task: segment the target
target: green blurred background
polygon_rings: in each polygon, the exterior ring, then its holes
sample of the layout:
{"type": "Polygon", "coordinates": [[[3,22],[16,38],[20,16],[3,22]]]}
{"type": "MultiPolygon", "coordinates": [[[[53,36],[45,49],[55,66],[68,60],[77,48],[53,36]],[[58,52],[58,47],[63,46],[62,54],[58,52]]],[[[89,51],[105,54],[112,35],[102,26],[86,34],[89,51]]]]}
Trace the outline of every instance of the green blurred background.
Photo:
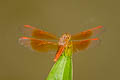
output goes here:
{"type": "Polygon", "coordinates": [[[104,25],[105,29],[104,33],[100,35],[101,41],[100,45],[94,48],[92,48],[86,51],[78,53],[73,55],[73,60],[74,68],[73,66],[74,74],[74,80],[120,80],[120,44],[120,20],[120,1],[118,0],[0,0],[0,80],[45,80],[53,64],[54,64],[53,59],[55,55],[55,53],[48,53],[44,54],[35,52],[23,47],[19,44],[18,43],[18,38],[23,35],[20,32],[22,27],[23,29],[23,25],[31,25],[55,34],[58,36],[65,32],[74,33],[79,32],[85,29],[95,27],[100,25],[104,25]]]}

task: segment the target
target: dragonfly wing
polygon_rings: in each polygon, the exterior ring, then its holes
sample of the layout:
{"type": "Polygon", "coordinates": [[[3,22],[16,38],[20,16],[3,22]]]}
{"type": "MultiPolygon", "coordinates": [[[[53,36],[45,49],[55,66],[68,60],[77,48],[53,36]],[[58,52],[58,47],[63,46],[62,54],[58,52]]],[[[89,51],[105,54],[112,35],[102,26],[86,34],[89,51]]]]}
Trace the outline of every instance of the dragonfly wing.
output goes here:
{"type": "Polygon", "coordinates": [[[29,25],[24,25],[24,28],[23,33],[24,33],[38,39],[43,39],[56,40],[58,38],[56,36],[52,34],[42,30],[36,28],[29,25]]]}
{"type": "Polygon", "coordinates": [[[104,30],[103,27],[104,26],[100,26],[90,29],[87,30],[76,34],[73,34],[71,37],[72,40],[80,40],[87,39],[100,33],[104,30]]]}
{"type": "Polygon", "coordinates": [[[34,50],[40,52],[45,52],[52,51],[56,51],[58,47],[58,44],[55,42],[50,42],[43,40],[41,40],[33,38],[25,37],[21,37],[19,40],[20,44],[25,46],[26,47],[32,48],[34,50]]]}
{"type": "Polygon", "coordinates": [[[100,40],[97,38],[91,38],[93,39],[89,39],[78,41],[73,41],[73,50],[74,52],[78,52],[89,48],[90,47],[96,46],[96,44],[98,44],[100,40]]]}

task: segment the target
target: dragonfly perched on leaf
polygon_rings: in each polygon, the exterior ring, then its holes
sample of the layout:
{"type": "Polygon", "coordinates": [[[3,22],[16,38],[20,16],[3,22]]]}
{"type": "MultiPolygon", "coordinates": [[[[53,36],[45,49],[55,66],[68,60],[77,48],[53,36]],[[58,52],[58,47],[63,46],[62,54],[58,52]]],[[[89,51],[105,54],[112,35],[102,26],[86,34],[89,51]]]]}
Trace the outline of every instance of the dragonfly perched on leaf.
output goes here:
{"type": "Polygon", "coordinates": [[[34,50],[40,52],[49,52],[55,50],[57,50],[56,55],[54,59],[54,61],[57,61],[61,55],[64,51],[64,50],[67,46],[68,44],[69,46],[70,42],[72,42],[73,48],[73,53],[84,50],[88,48],[95,43],[96,43],[100,40],[98,38],[94,38],[96,34],[100,33],[103,28],[103,26],[98,26],[94,28],[86,30],[82,32],[75,34],[71,35],[67,33],[63,34],[60,38],[56,37],[55,35],[42,30],[36,28],[29,25],[24,25],[25,30],[24,33],[26,33],[31,36],[31,38],[29,37],[21,37],[19,40],[20,44],[33,49],[34,50]],[[51,41],[53,40],[57,40],[59,42],[51,41]]]}

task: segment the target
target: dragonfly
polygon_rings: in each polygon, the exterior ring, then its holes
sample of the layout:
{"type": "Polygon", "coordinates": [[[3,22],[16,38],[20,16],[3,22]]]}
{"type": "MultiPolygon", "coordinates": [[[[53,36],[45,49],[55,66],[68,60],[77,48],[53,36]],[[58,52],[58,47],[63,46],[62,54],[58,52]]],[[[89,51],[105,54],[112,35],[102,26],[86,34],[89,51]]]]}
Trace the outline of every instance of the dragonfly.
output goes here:
{"type": "Polygon", "coordinates": [[[103,26],[98,26],[91,29],[90,29],[77,33],[70,35],[72,34],[65,33],[59,38],[55,35],[51,33],[44,31],[40,29],[38,29],[29,25],[24,25],[24,30],[23,32],[31,37],[21,37],[19,38],[19,42],[20,44],[26,46],[24,47],[28,47],[36,51],[41,52],[46,52],[55,51],[56,49],[56,54],[54,60],[56,62],[64,51],[67,46],[72,40],[73,49],[73,53],[75,53],[81,51],[82,51],[89,48],[91,45],[98,44],[99,40],[100,42],[99,38],[96,37],[96,35],[100,33],[103,29],[103,26]]]}

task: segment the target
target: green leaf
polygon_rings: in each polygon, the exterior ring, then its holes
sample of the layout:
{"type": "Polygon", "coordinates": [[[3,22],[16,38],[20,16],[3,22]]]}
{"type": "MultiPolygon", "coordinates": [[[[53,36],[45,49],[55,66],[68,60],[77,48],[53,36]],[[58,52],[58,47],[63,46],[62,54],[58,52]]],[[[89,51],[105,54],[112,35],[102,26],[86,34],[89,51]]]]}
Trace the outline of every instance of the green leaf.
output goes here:
{"type": "Polygon", "coordinates": [[[47,78],[47,80],[72,80],[72,44],[71,44],[67,46],[62,54],[58,60],[53,66],[47,78]]]}

